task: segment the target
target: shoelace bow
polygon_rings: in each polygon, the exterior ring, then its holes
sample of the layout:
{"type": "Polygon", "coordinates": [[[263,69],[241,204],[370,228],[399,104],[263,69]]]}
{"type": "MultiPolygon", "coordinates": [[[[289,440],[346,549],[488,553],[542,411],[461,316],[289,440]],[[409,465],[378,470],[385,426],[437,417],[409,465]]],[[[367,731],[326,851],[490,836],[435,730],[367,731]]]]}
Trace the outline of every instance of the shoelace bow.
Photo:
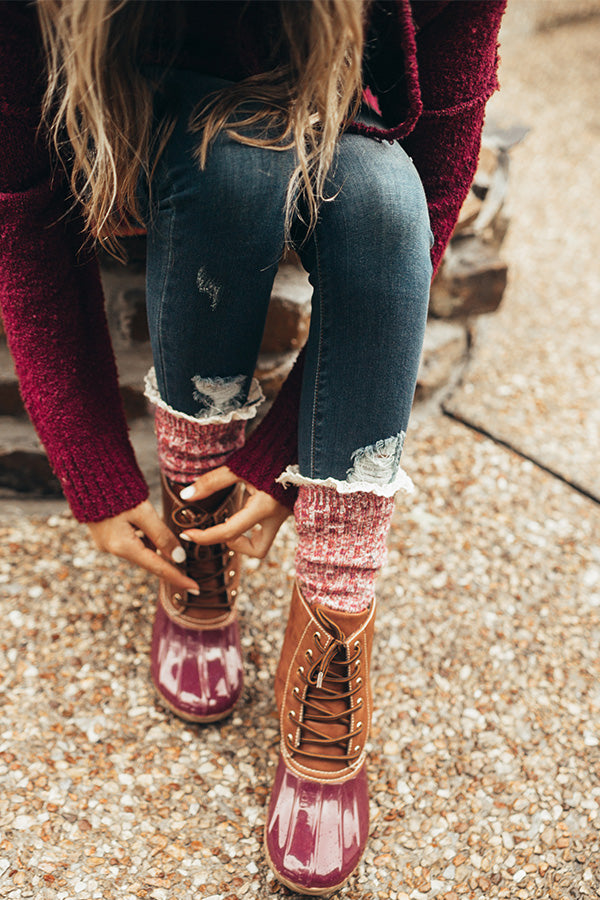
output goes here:
{"type": "MultiPolygon", "coordinates": [[[[318,630],[313,636],[317,650],[321,654],[306,673],[302,667],[297,671],[306,688],[304,696],[300,697],[300,690],[295,687],[294,692],[300,701],[300,714],[298,718],[290,710],[289,719],[300,731],[300,739],[298,747],[293,740],[293,735],[288,734],[286,740],[288,749],[294,753],[315,759],[352,762],[360,756],[361,750],[360,746],[348,747],[349,743],[362,732],[363,724],[359,721],[352,730],[352,715],[362,707],[362,699],[353,705],[353,697],[361,689],[360,660],[362,649],[359,641],[354,642],[354,654],[346,656],[347,643],[341,629],[318,608],[314,615],[333,640],[325,647],[318,630]],[[303,742],[324,747],[340,746],[342,753],[334,756],[303,748],[303,742]],[[329,737],[326,726],[341,722],[346,728],[346,734],[336,737],[329,737]],[[327,709],[327,704],[338,704],[342,700],[345,708],[336,712],[334,708],[327,709]],[[349,687],[351,670],[354,665],[352,676],[355,682],[354,689],[349,687]],[[325,727],[322,731],[315,727],[315,723],[323,723],[325,727]],[[331,670],[334,665],[338,668],[337,672],[331,670]]],[[[313,651],[309,649],[306,654],[309,661],[313,656],[313,651]]]]}
{"type": "MultiPolygon", "coordinates": [[[[185,608],[227,610],[231,604],[227,589],[225,577],[233,552],[222,544],[203,546],[191,543],[186,548],[186,574],[195,580],[200,590],[200,596],[195,596],[186,592],[186,599],[179,595],[185,608]],[[215,583],[220,586],[215,589],[215,583]]],[[[215,514],[200,510],[192,504],[187,504],[172,510],[171,519],[178,529],[196,528],[205,529],[220,523],[215,514]]],[[[228,573],[231,578],[236,573],[232,570],[228,573]]]]}

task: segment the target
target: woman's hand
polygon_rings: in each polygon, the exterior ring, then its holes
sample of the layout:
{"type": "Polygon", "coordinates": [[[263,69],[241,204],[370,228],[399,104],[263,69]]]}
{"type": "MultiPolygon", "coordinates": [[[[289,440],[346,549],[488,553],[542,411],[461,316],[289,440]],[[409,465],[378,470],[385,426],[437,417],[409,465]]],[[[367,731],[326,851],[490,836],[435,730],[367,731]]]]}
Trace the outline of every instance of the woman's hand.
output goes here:
{"type": "Polygon", "coordinates": [[[257,489],[237,476],[225,465],[205,474],[181,492],[181,498],[187,501],[201,500],[217,491],[227,488],[238,482],[244,483],[246,491],[246,500],[242,508],[228,519],[225,523],[206,529],[188,529],[180,535],[180,539],[188,538],[198,544],[204,545],[224,543],[231,549],[257,558],[265,557],[283,521],[289,516],[291,511],[268,494],[257,489]]]}
{"type": "Polygon", "coordinates": [[[147,500],[133,508],[111,518],[95,523],[88,523],[94,542],[98,548],[135,563],[182,589],[199,594],[197,583],[188,577],[167,561],[184,562],[186,553],[173,534],[160,518],[151,503],[147,500]],[[156,552],[144,544],[139,531],[156,547],[156,552]]]}

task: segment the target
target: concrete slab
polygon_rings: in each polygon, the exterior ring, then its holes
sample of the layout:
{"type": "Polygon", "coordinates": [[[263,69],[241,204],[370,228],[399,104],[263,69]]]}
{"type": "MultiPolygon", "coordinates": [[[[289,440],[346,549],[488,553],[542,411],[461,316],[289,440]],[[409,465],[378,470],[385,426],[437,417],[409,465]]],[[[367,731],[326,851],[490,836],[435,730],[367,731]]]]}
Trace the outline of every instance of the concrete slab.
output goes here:
{"type": "Polygon", "coordinates": [[[512,151],[510,194],[512,222],[503,251],[509,263],[509,283],[500,312],[477,321],[475,351],[461,386],[444,405],[450,412],[497,437],[600,499],[600,270],[598,250],[598,209],[600,205],[600,108],[598,88],[598,48],[600,44],[600,18],[537,33],[519,33],[517,11],[512,15],[509,3],[505,41],[502,45],[501,92],[493,98],[488,113],[505,125],[519,121],[532,128],[525,142],[512,151]]]}

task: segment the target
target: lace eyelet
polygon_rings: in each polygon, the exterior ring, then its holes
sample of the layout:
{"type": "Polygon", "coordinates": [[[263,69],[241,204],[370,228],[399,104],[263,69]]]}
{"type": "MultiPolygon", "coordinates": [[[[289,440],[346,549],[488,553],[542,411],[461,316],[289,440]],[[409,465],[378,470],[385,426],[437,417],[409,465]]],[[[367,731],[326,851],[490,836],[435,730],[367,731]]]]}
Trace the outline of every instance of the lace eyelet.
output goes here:
{"type": "Polygon", "coordinates": [[[180,593],[176,593],[173,595],[173,599],[178,602],[182,602],[183,600],[183,598],[181,594],[180,593]]]}
{"type": "Polygon", "coordinates": [[[355,752],[357,752],[361,750],[360,745],[355,745],[355,752]]]}
{"type": "Polygon", "coordinates": [[[289,717],[293,719],[295,718],[295,713],[293,710],[289,712],[289,717]]]}
{"type": "Polygon", "coordinates": [[[362,698],[358,698],[356,706],[357,708],[361,706],[362,706],[363,701],[362,698]]]}
{"type": "Polygon", "coordinates": [[[356,682],[357,686],[362,684],[362,679],[363,678],[359,677],[356,680],[356,682]]]}
{"type": "Polygon", "coordinates": [[[301,665],[298,669],[298,673],[303,674],[304,674],[304,667],[302,666],[301,665]]]}
{"type": "Polygon", "coordinates": [[[295,695],[299,695],[300,692],[298,686],[294,687],[293,692],[295,695]]]}
{"type": "Polygon", "coordinates": [[[293,744],[293,735],[290,733],[288,733],[287,737],[289,741],[289,742],[293,744]]]}
{"type": "Polygon", "coordinates": [[[320,642],[321,636],[321,635],[319,631],[316,631],[313,636],[315,640],[319,640],[320,642]]]}
{"type": "Polygon", "coordinates": [[[236,553],[232,550],[229,550],[228,554],[229,558],[233,557],[235,554],[236,553]]]}
{"type": "Polygon", "coordinates": [[[355,649],[359,649],[360,647],[360,641],[356,640],[354,644],[355,649]]]}
{"type": "Polygon", "coordinates": [[[231,597],[235,597],[237,594],[237,590],[233,589],[230,593],[231,593],[231,597]]]}
{"type": "Polygon", "coordinates": [[[311,660],[313,657],[313,653],[311,649],[309,649],[306,651],[306,655],[309,660],[311,660]]]}
{"type": "Polygon", "coordinates": [[[363,724],[361,720],[360,722],[358,722],[356,727],[360,729],[362,729],[362,726],[363,724]]]}
{"type": "Polygon", "coordinates": [[[233,569],[229,571],[229,577],[233,578],[236,574],[236,571],[233,569]]]}

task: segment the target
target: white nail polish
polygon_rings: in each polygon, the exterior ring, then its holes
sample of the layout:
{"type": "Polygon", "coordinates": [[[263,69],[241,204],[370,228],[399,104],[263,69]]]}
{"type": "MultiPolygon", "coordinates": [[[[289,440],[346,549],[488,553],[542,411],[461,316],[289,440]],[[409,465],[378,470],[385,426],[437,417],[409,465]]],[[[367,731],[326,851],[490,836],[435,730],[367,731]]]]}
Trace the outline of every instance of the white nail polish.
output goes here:
{"type": "Polygon", "coordinates": [[[172,560],[176,563],[180,564],[186,561],[186,553],[183,547],[178,546],[173,549],[171,556],[172,560]]]}
{"type": "Polygon", "coordinates": [[[200,596],[200,591],[195,589],[188,589],[187,593],[188,593],[195,596],[200,596]]]}
{"type": "Polygon", "coordinates": [[[193,485],[190,485],[181,490],[180,495],[181,499],[190,499],[194,496],[195,490],[193,485]]]}
{"type": "Polygon", "coordinates": [[[188,541],[192,539],[190,537],[187,533],[183,532],[179,534],[179,539],[188,541]]]}

